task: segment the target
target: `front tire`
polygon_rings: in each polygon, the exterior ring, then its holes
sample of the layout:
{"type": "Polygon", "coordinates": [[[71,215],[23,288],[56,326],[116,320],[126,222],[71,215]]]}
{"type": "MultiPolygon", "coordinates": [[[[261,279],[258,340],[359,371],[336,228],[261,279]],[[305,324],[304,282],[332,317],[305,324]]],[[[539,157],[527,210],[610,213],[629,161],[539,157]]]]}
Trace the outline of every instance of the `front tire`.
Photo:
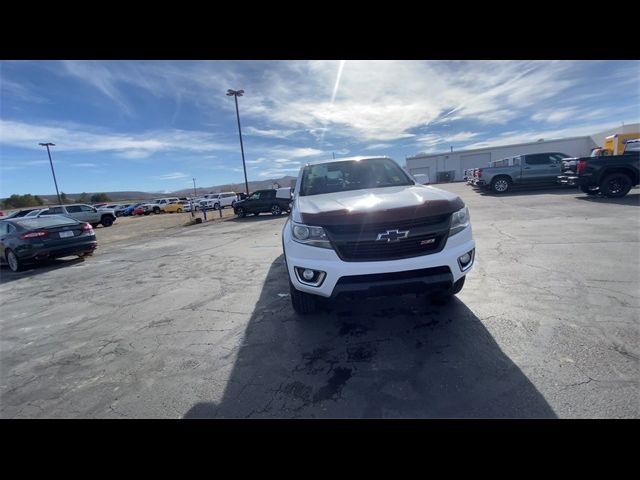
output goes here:
{"type": "Polygon", "coordinates": [[[274,204],[271,208],[271,214],[274,216],[278,216],[282,214],[282,210],[280,206],[276,204],[274,204]]]}
{"type": "Polygon", "coordinates": [[[13,251],[9,249],[6,254],[6,259],[10,269],[14,272],[20,272],[23,268],[23,264],[13,251]]]}
{"type": "Polygon", "coordinates": [[[177,211],[177,213],[181,213],[184,211],[180,208],[178,208],[177,211]]]}
{"type": "Polygon", "coordinates": [[[501,194],[507,192],[511,187],[511,182],[509,178],[505,177],[498,177],[493,179],[491,183],[491,190],[497,194],[501,194]]]}
{"type": "Polygon", "coordinates": [[[220,209],[220,205],[219,203],[215,203],[213,207],[214,210],[218,210],[220,209]]]}
{"type": "Polygon", "coordinates": [[[600,190],[605,197],[614,198],[620,198],[625,196],[630,190],[632,186],[632,182],[628,175],[621,173],[613,173],[605,177],[600,184],[600,190]]]}
{"type": "Polygon", "coordinates": [[[156,214],[162,213],[161,212],[161,211],[159,207],[154,207],[153,209],[153,213],[156,214]]]}
{"type": "Polygon", "coordinates": [[[438,303],[446,302],[450,300],[453,296],[457,294],[461,291],[463,287],[465,282],[466,276],[462,276],[457,282],[456,281],[448,291],[442,292],[435,294],[430,295],[431,301],[438,303]]]}
{"type": "Polygon", "coordinates": [[[314,295],[299,291],[294,287],[291,281],[289,281],[290,287],[290,294],[291,298],[292,306],[295,312],[299,315],[307,315],[311,314],[315,312],[317,308],[317,304],[316,299],[314,295]]]}

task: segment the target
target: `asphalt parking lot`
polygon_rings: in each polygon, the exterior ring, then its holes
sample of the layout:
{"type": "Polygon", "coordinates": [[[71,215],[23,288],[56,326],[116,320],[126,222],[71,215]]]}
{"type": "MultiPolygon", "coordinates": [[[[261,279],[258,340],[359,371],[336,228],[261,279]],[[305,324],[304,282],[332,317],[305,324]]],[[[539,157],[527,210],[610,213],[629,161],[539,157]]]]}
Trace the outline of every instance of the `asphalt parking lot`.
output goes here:
{"type": "Polygon", "coordinates": [[[3,267],[0,280],[0,369],[0,414],[1,418],[394,418],[637,418],[640,413],[639,361],[640,193],[636,188],[624,199],[591,198],[572,189],[544,189],[497,196],[479,193],[460,183],[441,186],[460,195],[469,207],[477,245],[476,266],[456,300],[439,306],[413,296],[388,297],[337,304],[301,321],[296,319],[291,306],[279,234],[287,217],[264,216],[170,229],[147,237],[128,238],[101,246],[88,260],[66,259],[16,275],[3,267]]]}

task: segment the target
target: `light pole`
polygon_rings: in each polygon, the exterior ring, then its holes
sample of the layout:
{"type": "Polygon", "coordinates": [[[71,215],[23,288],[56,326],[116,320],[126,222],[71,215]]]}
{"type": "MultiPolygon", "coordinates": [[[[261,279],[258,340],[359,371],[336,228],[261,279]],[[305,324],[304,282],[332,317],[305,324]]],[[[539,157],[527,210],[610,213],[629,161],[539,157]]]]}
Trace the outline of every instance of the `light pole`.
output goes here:
{"type": "Polygon", "coordinates": [[[247,177],[243,145],[240,122],[238,104],[238,99],[237,101],[238,96],[243,96],[245,90],[236,90],[228,89],[226,95],[229,96],[234,96],[237,116],[237,119],[239,134],[243,166],[245,182],[246,195],[248,196],[249,194],[248,184],[247,177]]]}
{"type": "Polygon", "coordinates": [[[196,184],[195,181],[197,179],[193,178],[194,192],[194,199],[197,198],[196,184]]]}
{"type": "Polygon", "coordinates": [[[57,184],[57,182],[55,174],[49,147],[51,146],[55,146],[55,144],[51,143],[39,143],[40,146],[45,146],[47,150],[51,168],[52,173],[56,190],[58,201],[58,205],[62,205],[62,204],[57,184]]]}

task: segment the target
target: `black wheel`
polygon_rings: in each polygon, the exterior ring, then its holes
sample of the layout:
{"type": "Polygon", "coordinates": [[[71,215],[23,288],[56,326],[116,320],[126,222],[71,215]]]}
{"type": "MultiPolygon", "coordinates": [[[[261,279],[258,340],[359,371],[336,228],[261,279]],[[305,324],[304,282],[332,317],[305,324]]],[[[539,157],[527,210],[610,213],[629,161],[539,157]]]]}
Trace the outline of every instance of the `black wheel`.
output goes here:
{"type": "Polygon", "coordinates": [[[103,216],[101,220],[101,224],[105,227],[110,227],[113,223],[113,218],[110,216],[103,216]]]}
{"type": "Polygon", "coordinates": [[[23,266],[22,263],[12,250],[8,249],[6,253],[6,259],[10,269],[14,272],[18,272],[22,270],[23,266]]]}
{"type": "Polygon", "coordinates": [[[290,288],[290,293],[292,305],[295,312],[299,315],[307,315],[315,312],[317,307],[316,299],[315,296],[307,293],[298,291],[289,280],[290,288]]]}
{"type": "Polygon", "coordinates": [[[243,207],[238,207],[236,210],[236,215],[240,218],[244,218],[246,215],[246,213],[243,207]]]}
{"type": "Polygon", "coordinates": [[[93,228],[98,228],[96,227],[100,224],[96,223],[91,223],[91,224],[93,228]]]}
{"type": "Polygon", "coordinates": [[[445,302],[451,299],[455,295],[459,293],[462,289],[465,282],[466,276],[464,276],[453,284],[451,288],[447,291],[441,292],[434,294],[429,295],[430,300],[434,302],[439,303],[445,302]]]}
{"type": "Polygon", "coordinates": [[[631,190],[632,182],[628,175],[621,173],[614,173],[606,176],[600,183],[600,190],[604,196],[612,198],[618,198],[623,197],[631,190]]]}
{"type": "Polygon", "coordinates": [[[599,192],[599,190],[592,190],[588,188],[590,187],[584,186],[580,186],[580,190],[584,193],[588,195],[594,196],[598,194],[599,192]]]}
{"type": "Polygon", "coordinates": [[[511,180],[507,177],[497,177],[492,180],[491,185],[491,189],[494,193],[499,194],[507,192],[511,186],[511,180]]]}
{"type": "Polygon", "coordinates": [[[153,209],[153,213],[155,214],[159,214],[161,211],[159,207],[154,207],[153,209]]]}
{"type": "Polygon", "coordinates": [[[180,208],[178,208],[177,211],[177,213],[182,213],[183,210],[180,208]]]}
{"type": "Polygon", "coordinates": [[[274,216],[278,216],[282,214],[282,210],[280,206],[276,204],[274,204],[271,208],[271,214],[274,216]]]}
{"type": "Polygon", "coordinates": [[[220,209],[220,205],[219,203],[215,203],[213,207],[214,210],[218,210],[220,209]]]}

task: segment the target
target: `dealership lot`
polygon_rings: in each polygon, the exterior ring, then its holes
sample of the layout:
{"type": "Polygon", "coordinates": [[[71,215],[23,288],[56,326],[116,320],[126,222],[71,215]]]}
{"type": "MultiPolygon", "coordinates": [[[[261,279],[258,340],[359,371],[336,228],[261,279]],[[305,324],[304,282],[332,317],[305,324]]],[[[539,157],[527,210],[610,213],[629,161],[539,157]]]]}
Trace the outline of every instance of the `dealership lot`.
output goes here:
{"type": "Polygon", "coordinates": [[[469,207],[477,246],[476,266],[460,295],[448,305],[435,305],[412,295],[336,303],[313,316],[297,321],[291,307],[280,237],[286,217],[263,216],[183,227],[179,223],[163,230],[141,230],[137,236],[118,236],[118,226],[97,229],[99,250],[88,260],[65,259],[16,275],[3,267],[0,282],[0,369],[0,416],[4,418],[189,418],[458,417],[627,418],[640,416],[639,362],[640,192],[637,188],[622,199],[593,198],[566,188],[514,192],[502,196],[480,193],[461,183],[441,186],[460,195],[469,207]],[[118,241],[102,241],[101,235],[113,235],[118,241]]]}

